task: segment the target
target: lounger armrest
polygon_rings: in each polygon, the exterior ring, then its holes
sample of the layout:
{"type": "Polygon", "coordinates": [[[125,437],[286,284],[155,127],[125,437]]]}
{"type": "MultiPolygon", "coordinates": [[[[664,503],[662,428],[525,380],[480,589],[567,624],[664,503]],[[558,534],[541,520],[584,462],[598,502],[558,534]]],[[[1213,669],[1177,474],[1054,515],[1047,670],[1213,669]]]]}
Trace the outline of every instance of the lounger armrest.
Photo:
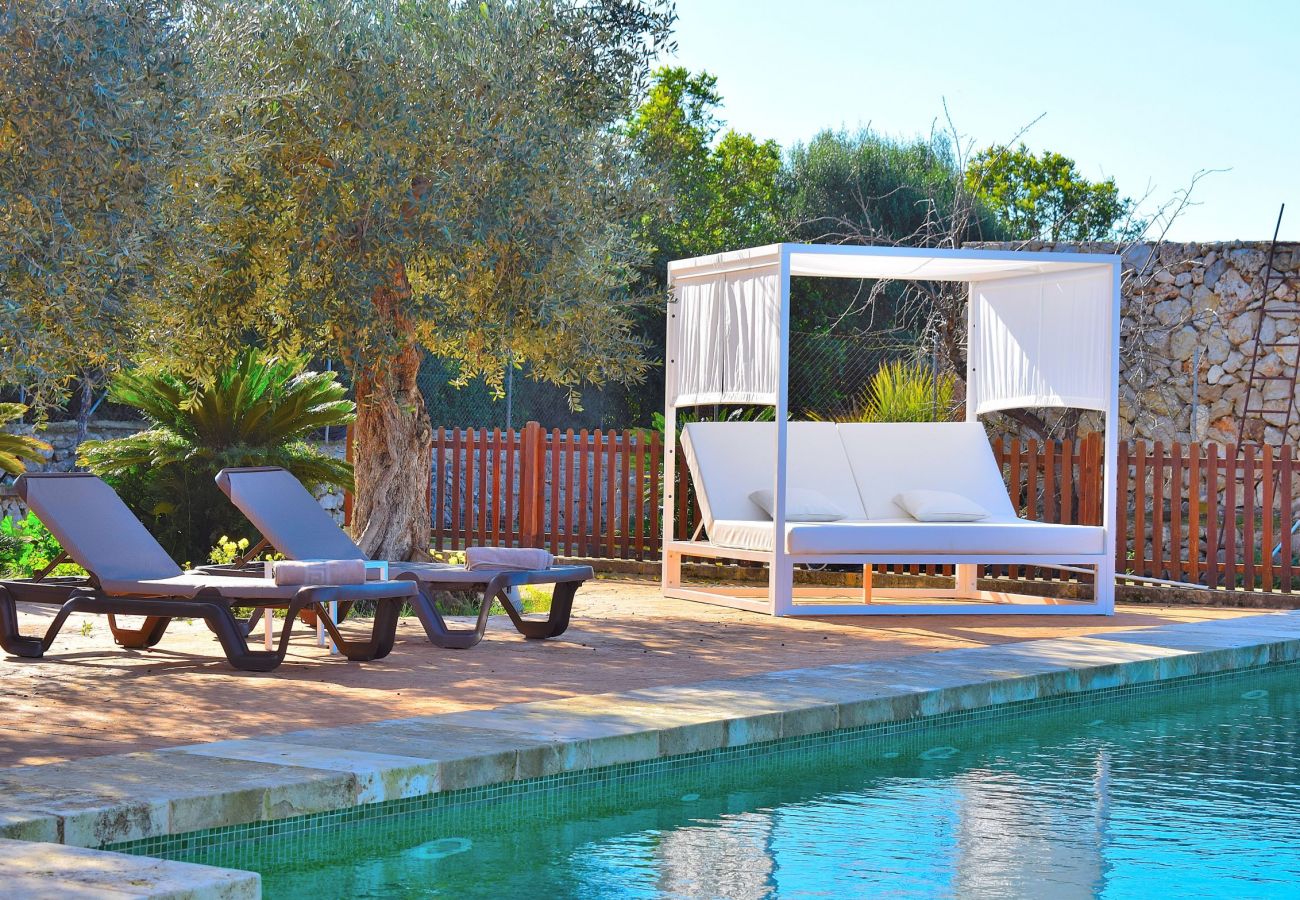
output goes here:
{"type": "Polygon", "coordinates": [[[349,585],[305,586],[297,592],[296,597],[315,603],[342,602],[353,602],[365,600],[406,599],[414,598],[418,593],[418,586],[410,581],[401,580],[397,581],[371,582],[364,584],[349,585]]]}
{"type": "Polygon", "coordinates": [[[530,584],[548,584],[552,583],[589,580],[595,577],[593,567],[581,565],[568,565],[566,566],[553,566],[547,569],[515,572],[484,572],[485,575],[498,576],[503,578],[508,587],[530,584]]]}

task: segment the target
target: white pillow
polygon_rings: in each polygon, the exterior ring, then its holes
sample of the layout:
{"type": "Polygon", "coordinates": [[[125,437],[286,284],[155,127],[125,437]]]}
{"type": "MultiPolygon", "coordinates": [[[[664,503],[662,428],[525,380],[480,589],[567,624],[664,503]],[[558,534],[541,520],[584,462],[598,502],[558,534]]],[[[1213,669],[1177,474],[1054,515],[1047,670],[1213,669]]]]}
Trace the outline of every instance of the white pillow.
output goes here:
{"type": "MultiPolygon", "coordinates": [[[[811,489],[787,488],[785,516],[787,522],[822,522],[837,521],[846,517],[844,511],[822,493],[811,489]]],[[[766,512],[769,518],[773,517],[773,492],[770,488],[749,493],[749,499],[766,512]]]]}
{"type": "Polygon", "coordinates": [[[988,510],[966,497],[952,492],[937,490],[912,490],[897,494],[893,502],[915,519],[924,522],[972,522],[989,518],[988,510]]]}

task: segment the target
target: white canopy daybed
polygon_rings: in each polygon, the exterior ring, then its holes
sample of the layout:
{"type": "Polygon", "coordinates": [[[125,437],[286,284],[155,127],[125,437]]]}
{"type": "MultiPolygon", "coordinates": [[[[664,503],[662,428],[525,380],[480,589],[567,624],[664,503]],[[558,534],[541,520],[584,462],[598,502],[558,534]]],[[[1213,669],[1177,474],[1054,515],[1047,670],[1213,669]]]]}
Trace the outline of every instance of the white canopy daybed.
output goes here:
{"type": "Polygon", "coordinates": [[[778,244],[671,262],[667,329],[663,587],[665,595],[784,615],[939,613],[1111,614],[1114,599],[1115,501],[1120,259],[1110,255],[778,244]],[[955,281],[969,285],[966,422],[906,424],[788,423],[789,287],[793,276],[955,281]],[[1059,525],[1018,519],[978,416],[1000,409],[1068,407],[1101,411],[1105,422],[1103,515],[1100,526],[1059,525]],[[1092,601],[1066,601],[978,591],[976,582],[978,564],[1084,567],[1097,573],[1092,601]],[[679,408],[720,404],[774,406],[774,422],[698,422],[684,426],[680,450],[689,468],[703,520],[703,535],[673,541],[679,408]],[[769,564],[766,598],[682,584],[683,557],[761,561],[769,564]],[[794,569],[797,564],[847,564],[864,566],[864,595],[848,602],[795,596],[794,569]],[[917,521],[895,503],[902,491],[943,490],[971,499],[988,514],[977,522],[917,521]],[[872,590],[869,567],[886,563],[954,564],[958,575],[952,589],[872,590]],[[832,521],[791,521],[787,505],[809,496],[832,499],[837,509],[832,521]],[[759,507],[755,491],[771,490],[770,511],[759,507]]]}

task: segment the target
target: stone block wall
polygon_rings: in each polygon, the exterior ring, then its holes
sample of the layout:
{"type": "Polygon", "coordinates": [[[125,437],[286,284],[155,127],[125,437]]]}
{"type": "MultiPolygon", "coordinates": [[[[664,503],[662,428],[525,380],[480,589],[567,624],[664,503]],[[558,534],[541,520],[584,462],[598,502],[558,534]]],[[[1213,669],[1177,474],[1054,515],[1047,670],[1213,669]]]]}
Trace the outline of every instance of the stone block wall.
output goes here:
{"type": "MultiPolygon", "coordinates": [[[[76,422],[49,422],[38,428],[28,425],[9,425],[6,429],[25,434],[34,434],[51,445],[52,449],[47,455],[47,461],[43,466],[33,467],[33,471],[62,472],[74,469],[77,452],[76,422]]],[[[88,430],[88,440],[106,440],[135,434],[146,427],[143,423],[129,421],[91,420],[88,430]]],[[[344,500],[342,492],[332,492],[318,495],[319,502],[335,521],[342,524],[344,500]]],[[[8,492],[0,493],[0,518],[6,516],[21,517],[26,515],[26,508],[8,492]]],[[[318,442],[317,447],[333,457],[343,459],[346,451],[345,440],[318,442]]]]}
{"type": "MultiPolygon", "coordinates": [[[[1122,245],[1101,242],[1080,244],[1032,242],[967,244],[975,248],[1112,253],[1123,256],[1123,296],[1121,350],[1121,438],[1187,442],[1192,441],[1236,442],[1255,343],[1254,336],[1263,295],[1268,243],[1235,241],[1208,243],[1163,242],[1122,245]]],[[[1261,332],[1257,374],[1290,378],[1298,364],[1296,347],[1272,347],[1272,343],[1300,340],[1300,242],[1278,243],[1268,284],[1268,305],[1286,308],[1287,312],[1266,317],[1261,332]]],[[[1300,443],[1300,415],[1292,414],[1289,428],[1284,432],[1285,417],[1281,413],[1256,416],[1247,421],[1244,440],[1275,445],[1300,443]]],[[[1289,381],[1262,381],[1263,391],[1252,396],[1250,406],[1282,410],[1293,389],[1289,381]]]]}

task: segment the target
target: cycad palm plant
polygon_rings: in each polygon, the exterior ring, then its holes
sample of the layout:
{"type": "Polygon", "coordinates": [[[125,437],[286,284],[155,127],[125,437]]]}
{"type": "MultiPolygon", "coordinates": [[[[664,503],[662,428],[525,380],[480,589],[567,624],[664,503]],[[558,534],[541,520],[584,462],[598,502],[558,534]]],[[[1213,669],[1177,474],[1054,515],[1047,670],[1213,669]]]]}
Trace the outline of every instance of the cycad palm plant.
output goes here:
{"type": "Polygon", "coordinates": [[[183,560],[202,561],[220,535],[248,533],[252,529],[215,487],[215,474],[226,466],[279,465],[308,485],[344,489],[352,487],[351,465],[309,444],[305,439],[320,428],[350,424],[356,408],[333,373],[306,371],[301,360],[279,359],[246,349],[208,383],[166,371],[132,371],[117,374],[109,390],[112,401],[135,407],[152,426],[146,431],[114,440],[85,442],[81,448],[79,463],[112,483],[170,552],[183,560]]]}
{"type": "Polygon", "coordinates": [[[27,462],[43,462],[45,458],[44,453],[52,450],[48,443],[30,436],[16,434],[3,430],[3,427],[20,418],[28,411],[26,405],[15,403],[0,403],[0,471],[12,475],[22,474],[25,470],[27,462]]]}

